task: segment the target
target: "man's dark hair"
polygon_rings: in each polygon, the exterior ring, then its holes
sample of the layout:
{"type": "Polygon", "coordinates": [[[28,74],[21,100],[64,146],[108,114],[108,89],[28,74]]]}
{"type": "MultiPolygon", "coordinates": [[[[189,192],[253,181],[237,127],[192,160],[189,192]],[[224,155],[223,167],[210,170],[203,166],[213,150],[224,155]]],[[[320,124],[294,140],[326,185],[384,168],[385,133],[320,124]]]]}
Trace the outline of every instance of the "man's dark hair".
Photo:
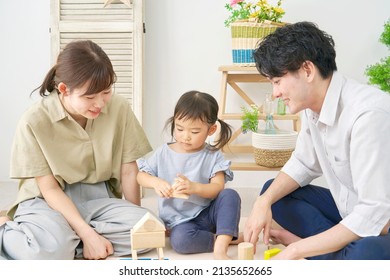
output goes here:
{"type": "Polygon", "coordinates": [[[319,29],[314,23],[308,22],[300,22],[292,24],[288,24],[277,29],[263,40],[259,44],[253,55],[258,71],[263,75],[270,78],[277,77],[281,77],[288,72],[295,72],[302,66],[305,61],[311,61],[319,70],[322,77],[325,78],[329,77],[337,68],[335,60],[336,54],[332,37],[325,32],[319,29]]]}

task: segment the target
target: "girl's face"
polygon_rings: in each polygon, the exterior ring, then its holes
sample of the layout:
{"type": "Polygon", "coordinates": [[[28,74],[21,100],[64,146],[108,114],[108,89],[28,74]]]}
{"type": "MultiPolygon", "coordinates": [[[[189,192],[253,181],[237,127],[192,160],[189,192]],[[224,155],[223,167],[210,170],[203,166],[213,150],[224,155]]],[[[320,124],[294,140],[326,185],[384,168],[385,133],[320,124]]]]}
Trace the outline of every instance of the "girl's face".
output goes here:
{"type": "Polygon", "coordinates": [[[75,120],[84,119],[94,119],[98,117],[104,107],[110,99],[112,95],[112,87],[107,88],[107,89],[97,93],[88,95],[84,95],[84,94],[88,88],[89,83],[84,84],[82,87],[71,90],[63,83],[59,83],[58,88],[62,96],[61,100],[66,110],[75,120]]]}
{"type": "Polygon", "coordinates": [[[198,119],[197,120],[185,119],[177,119],[177,117],[174,121],[174,137],[178,146],[179,152],[190,153],[200,151],[203,147],[208,136],[211,136],[215,132],[217,127],[216,124],[210,126],[198,119]]]}

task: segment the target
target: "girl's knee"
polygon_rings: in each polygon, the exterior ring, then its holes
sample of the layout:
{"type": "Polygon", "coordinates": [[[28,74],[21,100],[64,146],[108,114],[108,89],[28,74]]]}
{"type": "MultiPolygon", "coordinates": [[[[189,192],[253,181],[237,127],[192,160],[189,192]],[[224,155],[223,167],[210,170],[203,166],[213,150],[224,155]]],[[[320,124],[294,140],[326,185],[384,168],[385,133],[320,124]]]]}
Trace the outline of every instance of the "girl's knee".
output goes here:
{"type": "Polygon", "coordinates": [[[191,243],[192,242],[191,239],[192,239],[189,235],[185,234],[176,234],[173,232],[171,232],[170,238],[170,242],[171,246],[174,250],[175,251],[180,254],[188,254],[193,253],[188,249],[192,246],[188,246],[190,245],[189,242],[191,243]]]}
{"type": "Polygon", "coordinates": [[[219,195],[221,198],[228,199],[231,201],[236,201],[240,203],[241,199],[237,191],[233,189],[227,188],[223,190],[222,190],[220,194],[219,195]]]}

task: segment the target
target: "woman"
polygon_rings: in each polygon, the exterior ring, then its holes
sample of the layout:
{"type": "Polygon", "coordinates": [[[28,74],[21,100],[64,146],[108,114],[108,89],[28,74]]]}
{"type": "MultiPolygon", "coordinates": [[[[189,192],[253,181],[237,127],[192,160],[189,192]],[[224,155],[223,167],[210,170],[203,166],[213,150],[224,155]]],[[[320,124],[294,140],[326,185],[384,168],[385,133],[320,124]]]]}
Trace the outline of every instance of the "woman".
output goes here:
{"type": "Polygon", "coordinates": [[[39,90],[40,94],[43,98],[24,113],[18,125],[13,145],[11,164],[11,177],[19,180],[19,192],[15,204],[8,212],[8,217],[0,217],[0,257],[7,259],[71,259],[82,256],[87,259],[102,259],[112,254],[117,255],[130,254],[130,229],[148,211],[140,207],[139,185],[136,180],[138,169],[136,160],[149,152],[151,148],[143,130],[133,113],[126,99],[113,93],[116,76],[109,58],[99,46],[91,41],[76,41],[68,44],[60,54],[56,63],[47,74],[39,90]]]}

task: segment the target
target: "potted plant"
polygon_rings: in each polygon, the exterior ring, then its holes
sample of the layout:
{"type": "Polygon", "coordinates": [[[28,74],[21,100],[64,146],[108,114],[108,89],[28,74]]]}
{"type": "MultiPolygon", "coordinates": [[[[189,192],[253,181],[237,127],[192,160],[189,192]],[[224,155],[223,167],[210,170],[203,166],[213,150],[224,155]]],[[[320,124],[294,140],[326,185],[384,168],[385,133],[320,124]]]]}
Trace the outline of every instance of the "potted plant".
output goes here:
{"type": "Polygon", "coordinates": [[[243,133],[245,134],[249,131],[254,132],[256,133],[258,129],[259,119],[259,112],[258,108],[259,107],[254,104],[252,104],[249,109],[243,106],[241,108],[243,114],[241,115],[242,124],[241,128],[243,133]]]}
{"type": "Polygon", "coordinates": [[[236,64],[244,66],[254,66],[253,52],[259,41],[274,31],[279,27],[284,25],[281,20],[285,12],[281,6],[282,4],[282,0],[277,0],[277,4],[273,6],[266,0],[254,1],[232,0],[224,6],[230,14],[224,22],[224,25],[231,28],[232,42],[232,49],[233,64],[236,64]]]}
{"type": "MultiPolygon", "coordinates": [[[[390,55],[386,58],[382,58],[377,64],[371,65],[367,67],[365,73],[369,78],[369,83],[372,84],[378,85],[380,89],[386,92],[390,93],[390,55]]],[[[390,48],[390,19],[384,25],[384,30],[380,37],[379,41],[384,44],[390,48]]]]}

